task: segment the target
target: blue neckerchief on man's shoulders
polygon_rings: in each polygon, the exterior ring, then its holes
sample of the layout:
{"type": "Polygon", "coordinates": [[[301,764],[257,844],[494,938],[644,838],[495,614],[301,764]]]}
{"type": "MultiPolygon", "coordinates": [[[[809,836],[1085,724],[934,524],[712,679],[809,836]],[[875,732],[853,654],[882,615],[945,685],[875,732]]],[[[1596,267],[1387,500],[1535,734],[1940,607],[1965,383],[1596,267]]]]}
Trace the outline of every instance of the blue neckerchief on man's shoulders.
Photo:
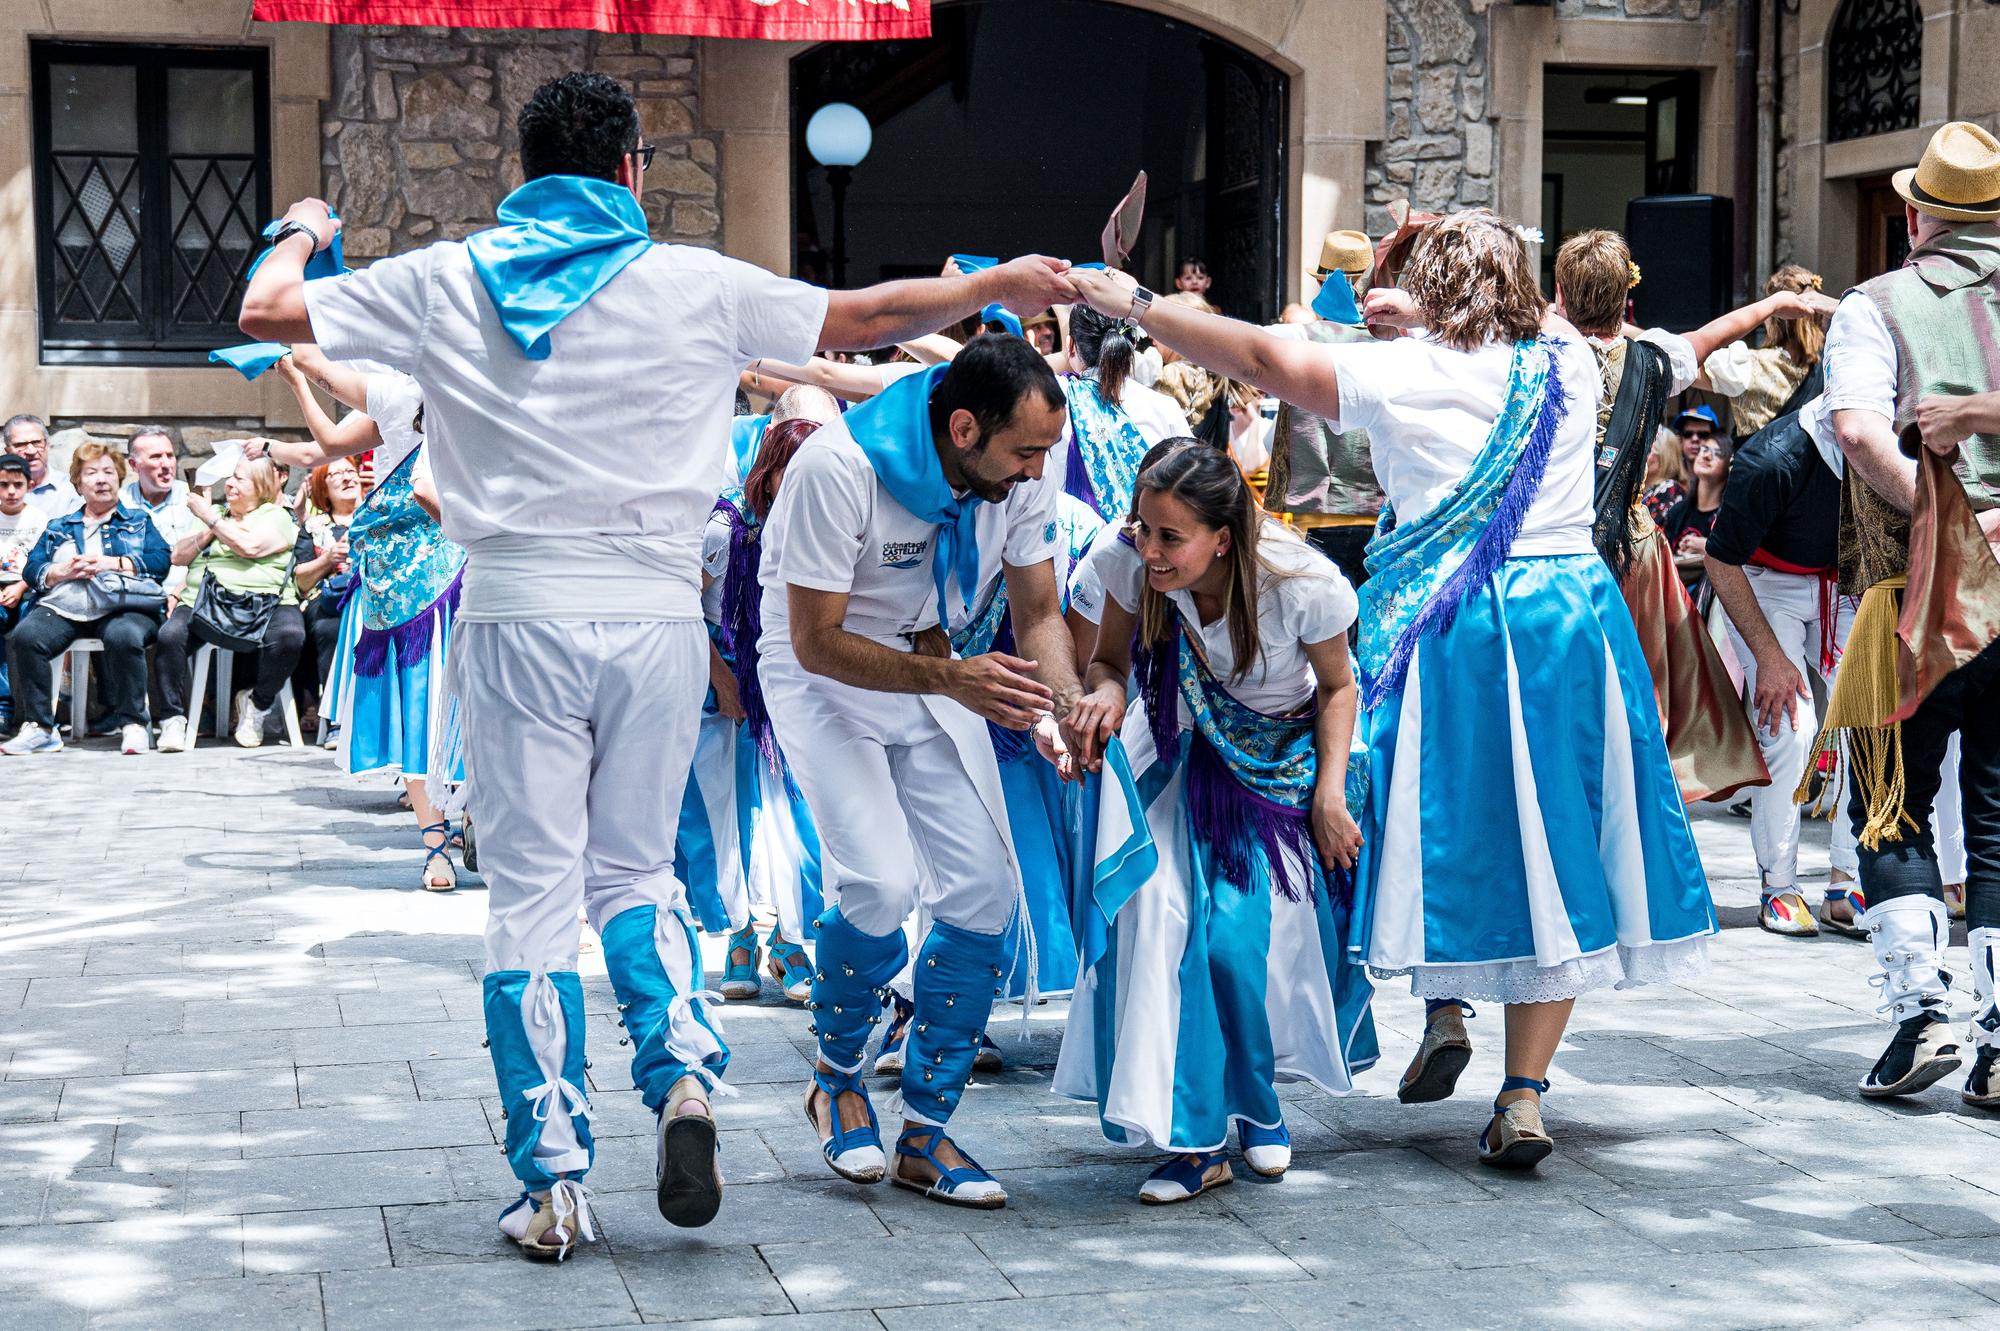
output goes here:
{"type": "Polygon", "coordinates": [[[843,422],[894,499],[921,520],[940,526],[932,561],[940,623],[949,623],[952,616],[946,594],[949,580],[956,578],[961,601],[968,605],[979,589],[980,563],[977,532],[978,495],[955,496],[946,480],[931,427],[930,404],[934,389],[949,368],[948,362],[903,378],[845,415],[843,422]]]}
{"type": "Polygon", "coordinates": [[[502,325],[530,360],[547,359],[552,330],[653,245],[642,209],[631,191],[608,180],[553,174],[527,182],[507,196],[496,212],[501,225],[469,236],[465,242],[474,271],[499,314],[502,325]]]}

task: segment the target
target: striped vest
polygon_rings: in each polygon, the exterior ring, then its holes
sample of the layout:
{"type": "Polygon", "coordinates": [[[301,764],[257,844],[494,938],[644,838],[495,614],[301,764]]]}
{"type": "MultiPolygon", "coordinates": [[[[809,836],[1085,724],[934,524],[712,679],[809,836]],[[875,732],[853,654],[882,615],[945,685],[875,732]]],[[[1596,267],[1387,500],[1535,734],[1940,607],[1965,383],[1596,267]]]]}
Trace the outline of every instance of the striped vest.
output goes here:
{"type": "MultiPolygon", "coordinates": [[[[1373,469],[1368,436],[1364,430],[1337,431],[1325,418],[1283,402],[1274,425],[1272,455],[1266,488],[1266,506],[1273,511],[1292,514],[1374,518],[1385,501],[1373,469]]],[[[1364,342],[1373,340],[1368,330],[1320,320],[1304,327],[1309,341],[1324,344],[1364,342]]]]}

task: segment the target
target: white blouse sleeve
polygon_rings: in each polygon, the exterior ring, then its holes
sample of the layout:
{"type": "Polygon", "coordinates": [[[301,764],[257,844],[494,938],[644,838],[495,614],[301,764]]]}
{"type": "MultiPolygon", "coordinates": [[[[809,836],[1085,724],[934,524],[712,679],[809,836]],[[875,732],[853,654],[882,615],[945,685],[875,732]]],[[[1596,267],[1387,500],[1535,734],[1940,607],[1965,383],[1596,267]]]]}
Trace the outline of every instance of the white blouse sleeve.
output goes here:
{"type": "Polygon", "coordinates": [[[704,529],[702,548],[702,570],[714,579],[721,580],[727,572],[731,530],[729,520],[719,512],[711,515],[704,529]]]}
{"type": "Polygon", "coordinates": [[[1292,576],[1282,579],[1277,585],[1283,612],[1282,622],[1287,632],[1303,644],[1321,643],[1346,633],[1358,618],[1358,599],[1352,586],[1336,566],[1316,552],[1308,551],[1312,560],[1292,576]]]}
{"type": "Polygon", "coordinates": [[[1114,600],[1129,614],[1137,614],[1144,583],[1143,563],[1135,548],[1119,538],[1116,533],[1107,531],[1096,540],[1084,563],[1087,576],[1096,580],[1108,597],[1114,600]]]}

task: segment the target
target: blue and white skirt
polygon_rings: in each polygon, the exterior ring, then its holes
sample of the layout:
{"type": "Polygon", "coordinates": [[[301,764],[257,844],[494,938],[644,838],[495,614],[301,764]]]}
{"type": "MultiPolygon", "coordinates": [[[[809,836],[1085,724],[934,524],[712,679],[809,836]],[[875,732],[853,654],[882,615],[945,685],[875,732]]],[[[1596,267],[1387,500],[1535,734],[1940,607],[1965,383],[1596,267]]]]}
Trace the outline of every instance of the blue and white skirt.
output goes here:
{"type": "Polygon", "coordinates": [[[1619,587],[1598,556],[1576,555],[1508,559],[1485,587],[1467,599],[1450,628],[1419,644],[1402,693],[1361,718],[1372,767],[1353,951],[1380,977],[1408,975],[1417,996],[1512,1003],[1562,1000],[1598,988],[1670,980],[1702,972],[1717,919],[1664,741],[1650,674],[1619,587]]]}
{"type": "MultiPolygon", "coordinates": [[[[445,672],[453,621],[452,605],[445,598],[425,611],[433,620],[427,649],[410,662],[398,659],[394,638],[390,640],[385,668],[376,677],[361,677],[354,670],[355,648],[363,624],[367,591],[358,578],[342,611],[327,704],[339,726],[337,749],[344,767],[355,776],[389,771],[410,778],[426,778],[432,765],[433,745],[439,743],[447,720],[449,688],[445,672]]],[[[454,781],[463,780],[461,760],[450,777],[454,781]]]]}
{"type": "Polygon", "coordinates": [[[1022,881],[1025,920],[1018,909],[1008,931],[1002,995],[1007,1000],[1025,999],[1031,964],[1038,997],[1058,997],[1072,992],[1077,976],[1077,948],[1071,915],[1071,868],[1075,852],[1069,827],[1070,795],[1053,766],[1031,747],[1019,757],[999,764],[1000,778],[1022,881]]]}
{"type": "Polygon", "coordinates": [[[1079,884],[1077,921],[1084,956],[1054,1079],[1057,1093],[1097,1103],[1105,1138],[1121,1144],[1188,1152],[1222,1148],[1233,1120],[1273,1128],[1283,1121],[1275,1083],[1304,1080],[1338,1096],[1378,1057],[1367,975],[1346,953],[1347,911],[1332,901],[1317,864],[1307,867],[1315,891],[1297,902],[1273,890],[1267,873],[1247,892],[1212,874],[1187,825],[1183,761],[1169,774],[1157,764],[1143,704],[1135,700],[1084,801],[1084,844],[1093,848],[1095,864],[1088,882],[1079,884]]]}
{"type": "Polygon", "coordinates": [[[713,711],[703,712],[694,761],[684,796],[677,834],[675,872],[687,887],[689,903],[704,931],[721,934],[747,927],[758,913],[774,919],[784,939],[801,943],[807,923],[822,912],[820,854],[817,833],[802,796],[763,761],[748,728],[713,711]]]}

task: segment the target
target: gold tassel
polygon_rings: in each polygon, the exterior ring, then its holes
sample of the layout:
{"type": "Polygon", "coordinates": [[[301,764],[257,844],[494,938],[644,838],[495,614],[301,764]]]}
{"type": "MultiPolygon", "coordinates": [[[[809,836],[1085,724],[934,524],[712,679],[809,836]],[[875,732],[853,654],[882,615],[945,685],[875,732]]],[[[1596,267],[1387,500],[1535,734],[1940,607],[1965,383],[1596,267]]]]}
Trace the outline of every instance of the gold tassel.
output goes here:
{"type": "MultiPolygon", "coordinates": [[[[1916,827],[1904,809],[1905,775],[1902,758],[1900,723],[1883,725],[1896,712],[1900,699],[1897,623],[1900,613],[1900,592],[1908,581],[1901,576],[1887,579],[1868,589],[1859,603],[1830,701],[1826,723],[1816,740],[1794,796],[1795,803],[1806,803],[1811,778],[1823,753],[1837,746],[1844,734],[1853,777],[1867,795],[1867,816],[1859,836],[1860,845],[1875,851],[1885,841],[1902,839],[1902,826],[1916,827]]],[[[1836,800],[1836,815],[1844,802],[1836,800]]]]}

